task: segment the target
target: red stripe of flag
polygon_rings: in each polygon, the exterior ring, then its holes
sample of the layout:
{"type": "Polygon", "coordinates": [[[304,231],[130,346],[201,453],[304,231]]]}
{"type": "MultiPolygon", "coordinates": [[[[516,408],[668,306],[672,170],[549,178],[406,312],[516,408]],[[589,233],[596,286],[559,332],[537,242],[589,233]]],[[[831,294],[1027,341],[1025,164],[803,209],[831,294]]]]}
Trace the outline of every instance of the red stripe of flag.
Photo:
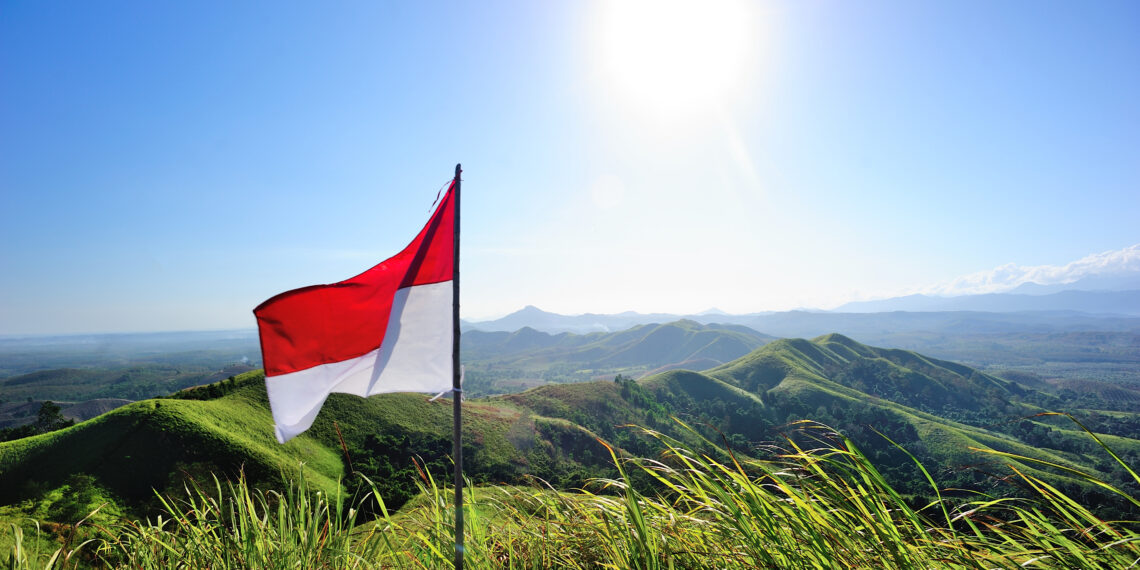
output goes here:
{"type": "Polygon", "coordinates": [[[356,358],[378,349],[382,345],[392,311],[393,300],[397,290],[408,287],[451,281],[454,273],[454,180],[429,222],[403,251],[353,278],[333,284],[304,287],[276,295],[254,309],[259,328],[266,377],[282,375],[322,365],[356,358]]]}

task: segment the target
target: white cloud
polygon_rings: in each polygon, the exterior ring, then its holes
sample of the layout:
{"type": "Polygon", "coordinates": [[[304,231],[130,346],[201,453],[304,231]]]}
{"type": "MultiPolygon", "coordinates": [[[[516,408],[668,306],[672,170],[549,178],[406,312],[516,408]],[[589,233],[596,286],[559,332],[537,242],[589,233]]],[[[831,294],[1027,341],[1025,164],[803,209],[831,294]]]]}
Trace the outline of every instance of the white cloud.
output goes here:
{"type": "Polygon", "coordinates": [[[1026,283],[1035,283],[1041,285],[1068,284],[1087,277],[1126,274],[1140,274],[1140,243],[1123,249],[1090,255],[1062,266],[1047,265],[1037,266],[1022,266],[1010,263],[988,270],[962,276],[945,283],[930,287],[920,292],[927,294],[952,296],[959,295],[993,293],[1008,291],[1026,283]]]}

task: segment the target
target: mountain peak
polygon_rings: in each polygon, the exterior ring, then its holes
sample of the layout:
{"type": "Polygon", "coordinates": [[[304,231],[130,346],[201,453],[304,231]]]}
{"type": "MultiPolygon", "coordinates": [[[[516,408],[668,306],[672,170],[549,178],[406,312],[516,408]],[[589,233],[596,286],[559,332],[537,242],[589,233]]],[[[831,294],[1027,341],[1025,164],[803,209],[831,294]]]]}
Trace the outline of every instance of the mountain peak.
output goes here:
{"type": "Polygon", "coordinates": [[[554,314],[545,311],[533,305],[526,305],[525,307],[509,315],[510,316],[532,316],[549,315],[554,314]]]}
{"type": "Polygon", "coordinates": [[[829,333],[813,339],[811,341],[819,344],[834,343],[839,344],[853,348],[863,346],[862,344],[846,336],[839,333],[829,333]]]}

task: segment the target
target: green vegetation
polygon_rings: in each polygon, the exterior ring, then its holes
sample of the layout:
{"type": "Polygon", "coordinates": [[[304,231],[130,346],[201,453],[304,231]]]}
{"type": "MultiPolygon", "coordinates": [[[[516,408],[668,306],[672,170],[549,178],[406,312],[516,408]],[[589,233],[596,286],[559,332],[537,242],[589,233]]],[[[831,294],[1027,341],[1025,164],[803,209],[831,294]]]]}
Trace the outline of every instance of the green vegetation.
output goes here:
{"type": "MultiPolygon", "coordinates": [[[[1116,485],[1130,485],[1125,472],[1099,454],[1099,449],[1075,428],[1041,413],[1058,409],[1058,398],[970,368],[906,351],[868,347],[840,335],[774,341],[737,360],[702,373],[676,369],[635,381],[621,373],[607,381],[543,386],[520,393],[469,401],[465,404],[464,449],[467,474],[475,484],[521,484],[536,476],[558,489],[580,488],[587,480],[617,476],[598,437],[630,454],[652,457],[663,450],[619,427],[630,424],[656,429],[704,453],[716,453],[671,420],[679,417],[704,440],[720,442],[741,457],[766,458],[770,453],[757,442],[770,441],[795,422],[810,419],[834,425],[865,453],[896,490],[920,501],[930,489],[925,476],[892,441],[928,465],[940,466],[933,475],[940,486],[979,490],[1014,472],[970,448],[1009,453],[1092,473],[1116,485]]],[[[126,511],[147,515],[159,508],[150,491],[176,492],[187,479],[213,473],[234,478],[240,470],[255,489],[275,486],[281,471],[305,462],[310,486],[329,495],[363,493],[371,479],[390,508],[399,508],[417,493],[416,481],[421,471],[443,479],[450,470],[450,404],[414,394],[391,394],[365,399],[335,394],[329,398],[310,431],[282,446],[273,439],[262,374],[253,371],[165,398],[134,403],[67,429],[0,444],[0,504],[44,504],[71,474],[86,474],[126,511]]],[[[1133,507],[1062,469],[1024,463],[1018,468],[1096,506],[1102,515],[1131,516],[1133,507]]],[[[1140,459],[1140,441],[1115,426],[1133,425],[1134,416],[1101,412],[1082,416],[1129,462],[1140,459]]]]}
{"type": "MultiPolygon", "coordinates": [[[[914,530],[866,529],[900,536],[908,545],[893,553],[849,541],[828,555],[850,548],[898,557],[900,565],[923,566],[933,554],[969,566],[951,550],[918,553],[924,541],[962,545],[972,555],[994,547],[990,530],[971,533],[965,512],[985,513],[975,524],[1057,525],[1056,519],[1135,520],[1140,514],[1136,477],[1128,467],[1140,459],[1135,413],[1107,408],[1070,410],[1089,430],[1051,412],[1072,404],[1016,372],[1010,379],[904,350],[873,348],[835,334],[816,338],[775,340],[734,361],[702,372],[677,369],[637,379],[621,371],[601,381],[544,385],[524,392],[466,401],[464,429],[465,474],[481,491],[471,515],[483,525],[469,529],[487,558],[532,566],[573,565],[529,534],[536,527],[594,564],[696,567],[700,558],[718,565],[785,564],[800,546],[780,546],[765,534],[795,528],[796,541],[815,532],[823,542],[842,539],[788,520],[778,528],[752,529],[754,545],[734,543],[712,511],[760,517],[711,487],[685,499],[698,482],[680,479],[701,470],[723,488],[747,489],[732,469],[748,475],[788,504],[826,495],[826,487],[856,489],[881,503],[848,505],[914,530]],[[1020,502],[1030,496],[1083,509],[1075,514],[1020,502]],[[805,420],[823,421],[845,436],[821,438],[822,428],[799,429],[805,420]],[[785,558],[757,558],[780,548],[786,548],[785,558]],[[628,425],[643,426],[654,434],[649,438],[628,425]],[[694,536],[718,544],[697,547],[694,536]],[[698,506],[712,496],[724,504],[698,506]]],[[[309,547],[305,515],[331,517],[312,564],[333,567],[367,566],[376,560],[432,567],[445,557],[447,507],[431,481],[450,480],[451,404],[415,394],[390,394],[366,399],[333,394],[310,430],[282,446],[275,441],[261,372],[238,374],[164,398],[135,402],[81,424],[0,444],[0,527],[19,529],[21,549],[51,554],[67,543],[59,556],[145,567],[165,564],[173,551],[143,547],[184,541],[200,551],[195,563],[218,567],[220,558],[249,561],[309,547]],[[246,516],[274,525],[296,514],[291,530],[267,527],[251,536],[219,538],[246,516]],[[289,544],[249,550],[287,531],[289,544]],[[74,549],[89,538],[106,547],[74,549]],[[280,491],[283,476],[297,485],[280,491]]],[[[606,337],[630,349],[649,338],[687,339],[683,324],[606,337]]],[[[853,517],[836,512],[813,522],[859,529],[853,517]]],[[[1103,531],[1127,534],[1132,527],[1120,525],[1103,531]]],[[[1,541],[17,543],[16,530],[1,541]]]]}
{"type": "MultiPolygon", "coordinates": [[[[736,361],[707,371],[703,376],[730,384],[760,397],[769,410],[768,418],[780,425],[807,418],[831,424],[847,434],[887,472],[893,484],[906,491],[918,493],[925,484],[921,475],[898,461],[897,454],[869,429],[873,427],[912,451],[927,464],[939,465],[939,484],[976,488],[984,483],[989,464],[965,450],[972,447],[1007,452],[1071,466],[1091,467],[1103,478],[1126,485],[1126,473],[1096,457],[1097,450],[1076,429],[1040,412],[1064,410],[1067,404],[1059,398],[959,364],[933,359],[908,351],[870,347],[833,333],[813,340],[785,339],[771,343],[736,361]]],[[[1073,494],[1090,493],[1101,499],[1096,490],[1063,474],[1022,465],[1035,475],[1047,477],[1073,494]]],[[[1140,449],[1134,433],[1115,442],[1122,454],[1131,459],[1140,449]]],[[[1002,476],[1010,474],[1000,465],[994,465],[992,473],[1002,476]]],[[[705,417],[722,430],[725,422],[705,417]]],[[[1084,417],[1084,411],[1069,410],[1084,417]]]]}
{"type": "MultiPolygon", "coordinates": [[[[1032,493],[1017,499],[977,495],[956,499],[932,486],[934,500],[916,507],[897,492],[851,441],[818,424],[800,424],[799,431],[813,443],[805,448],[790,438],[770,461],[748,460],[719,450],[725,461],[698,452],[658,432],[644,431],[665,452],[654,458],[630,457],[607,445],[616,478],[594,480],[576,494],[540,487],[478,487],[469,492],[465,515],[466,559],[469,568],[884,568],[1125,568],[1140,558],[1140,534],[1135,523],[1108,521],[1042,480],[1020,472],[1019,479],[1032,493]],[[638,479],[652,480],[655,491],[643,491],[638,479]]],[[[163,514],[148,520],[129,520],[85,530],[90,538],[48,551],[14,525],[7,566],[14,568],[89,566],[135,568],[436,568],[450,565],[454,511],[449,491],[422,471],[419,497],[397,513],[387,511],[374,488],[347,508],[339,497],[310,492],[301,478],[281,491],[254,490],[241,476],[232,483],[191,484],[181,495],[162,497],[163,514]],[[364,510],[379,513],[374,523],[358,518],[364,510]]],[[[1136,504],[1140,499],[1094,478],[1091,482],[1136,504]]],[[[71,530],[83,535],[82,521],[71,530]]],[[[1105,454],[1120,462],[1106,446],[1105,454]]]]}
{"type": "MultiPolygon", "coordinates": [[[[1089,394],[1104,403],[1127,406],[1127,411],[1140,411],[1140,348],[1140,336],[1134,324],[1118,332],[987,332],[984,327],[968,328],[950,333],[927,333],[906,332],[890,334],[864,334],[859,337],[878,344],[901,347],[961,363],[1039,389],[1053,392],[1070,390],[1068,397],[1079,397],[1089,394]]],[[[1023,331],[1036,327],[1023,327],[1023,331]]]]}
{"type": "Polygon", "coordinates": [[[61,407],[50,400],[41,403],[35,420],[31,423],[11,428],[0,428],[0,441],[8,441],[58,430],[75,424],[74,420],[64,418],[61,413],[61,407]]]}
{"type": "Polygon", "coordinates": [[[149,364],[107,368],[63,368],[37,371],[0,380],[0,393],[8,402],[20,402],[28,399],[37,400],[78,401],[102,398],[121,398],[134,400],[162,396],[187,388],[216,381],[252,369],[246,365],[229,365],[219,372],[217,368],[209,368],[203,365],[176,366],[163,364],[149,364]]]}
{"type": "Polygon", "coordinates": [[[265,400],[261,373],[249,373],[234,380],[243,387],[225,398],[208,401],[166,399],[139,401],[73,427],[0,444],[0,505],[26,501],[33,505],[42,503],[73,474],[91,475],[97,485],[126,508],[143,512],[153,507],[153,489],[164,490],[179,489],[185,478],[212,472],[231,476],[243,470],[257,481],[276,481],[284,467],[306,462],[312,486],[335,493],[343,470],[338,454],[307,439],[281,447],[265,427],[271,423],[265,400]]]}
{"type": "Polygon", "coordinates": [[[34,422],[41,402],[50,401],[63,407],[63,415],[80,421],[89,419],[129,400],[161,397],[186,388],[211,383],[252,370],[258,365],[259,352],[255,331],[224,331],[214,332],[78,335],[54,337],[0,337],[0,428],[19,428],[34,422]]]}
{"type": "Polygon", "coordinates": [[[741,326],[703,325],[688,319],[664,324],[641,325],[620,332],[552,335],[525,327],[513,333],[470,331],[463,334],[462,354],[467,370],[465,390],[472,397],[517,392],[547,383],[581,382],[613,377],[618,374],[637,377],[660,368],[699,363],[703,369],[736,359],[774,339],[741,326]]]}
{"type": "Polygon", "coordinates": [[[254,359],[250,364],[258,365],[259,352],[256,330],[222,331],[143,333],[120,333],[58,336],[0,337],[0,379],[48,369],[111,369],[138,366],[162,365],[179,369],[198,367],[214,370],[233,363],[254,359]]]}

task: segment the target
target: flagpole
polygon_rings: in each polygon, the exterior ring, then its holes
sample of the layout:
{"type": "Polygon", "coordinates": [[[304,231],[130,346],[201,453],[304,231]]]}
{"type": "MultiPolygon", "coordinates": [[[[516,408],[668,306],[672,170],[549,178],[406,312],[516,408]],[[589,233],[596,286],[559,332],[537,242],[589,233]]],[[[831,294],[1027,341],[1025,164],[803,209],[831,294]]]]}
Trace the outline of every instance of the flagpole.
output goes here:
{"type": "Polygon", "coordinates": [[[453,343],[452,356],[453,378],[453,444],[455,503],[455,543],[454,566],[455,570],[462,570],[464,566],[464,536],[461,422],[462,410],[461,406],[462,396],[460,358],[460,318],[459,314],[460,294],[460,208],[461,164],[455,166],[454,187],[454,253],[453,276],[453,343]]]}

